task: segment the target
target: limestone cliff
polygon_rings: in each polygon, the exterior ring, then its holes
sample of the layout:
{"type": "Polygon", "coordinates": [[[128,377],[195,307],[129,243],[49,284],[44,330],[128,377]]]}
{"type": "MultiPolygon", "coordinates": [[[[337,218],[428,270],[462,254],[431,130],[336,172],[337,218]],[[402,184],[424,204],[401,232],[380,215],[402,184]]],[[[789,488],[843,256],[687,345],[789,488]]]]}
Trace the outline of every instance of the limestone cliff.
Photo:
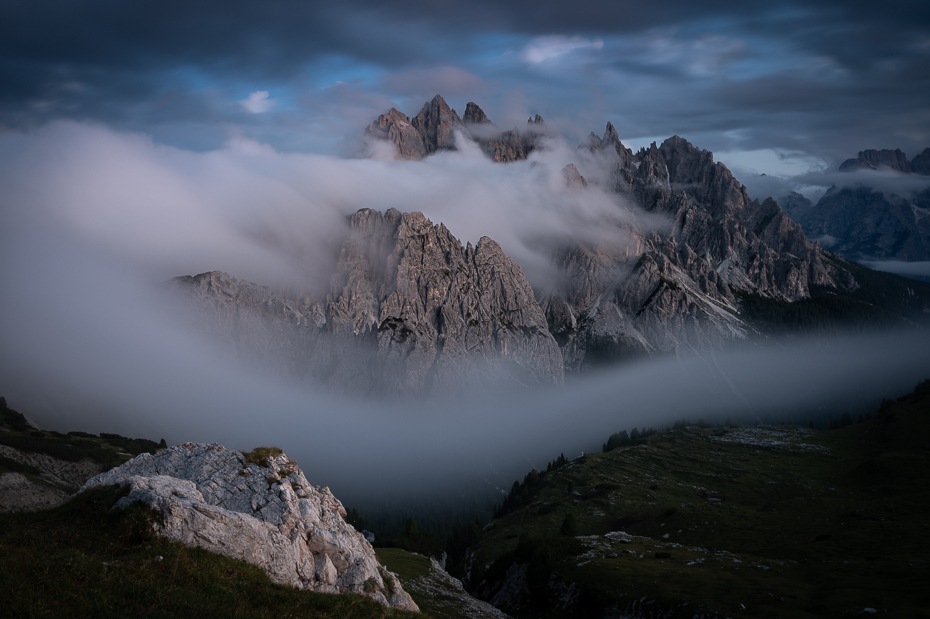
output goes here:
{"type": "Polygon", "coordinates": [[[249,463],[244,455],[217,444],[187,444],[160,451],[155,455],[143,454],[118,467],[89,479],[83,489],[115,484],[128,488],[130,492],[116,503],[116,509],[141,501],[161,516],[155,527],[156,535],[254,564],[265,570],[273,582],[323,593],[352,593],[365,595],[386,606],[415,611],[419,610],[395,576],[381,566],[365,537],[344,521],[345,509],[326,487],[312,486],[297,465],[280,452],[259,463],[249,463]]]}
{"type": "Polygon", "coordinates": [[[849,275],[837,272],[774,200],[750,200],[745,188],[706,150],[699,149],[677,136],[635,154],[622,144],[614,127],[609,122],[602,138],[592,133],[583,147],[610,167],[609,188],[624,198],[635,218],[606,226],[614,226],[617,243],[563,244],[554,257],[564,275],[562,287],[541,297],[551,331],[561,344],[567,369],[578,369],[648,351],[722,346],[726,341],[746,337],[749,328],[740,318],[735,291],[746,291],[792,302],[807,297],[812,285],[835,285],[838,279],[846,285],[849,275]]]}
{"type": "Polygon", "coordinates": [[[391,141],[395,146],[398,159],[418,160],[437,151],[455,149],[455,132],[459,131],[462,136],[475,142],[496,162],[507,162],[525,159],[538,146],[543,133],[544,120],[538,115],[529,119],[523,131],[517,128],[505,131],[497,128],[478,105],[473,102],[467,103],[465,116],[461,119],[439,94],[426,104],[412,120],[394,108],[386,114],[380,115],[377,120],[366,128],[365,134],[371,138],[391,141]]]}
{"type": "MultiPolygon", "coordinates": [[[[859,177],[862,184],[830,188],[815,204],[795,194],[780,201],[792,218],[800,224],[809,237],[820,241],[824,246],[853,260],[925,261],[930,259],[930,188],[913,177],[896,193],[889,190],[887,184],[882,188],[870,187],[867,177],[859,177]]],[[[930,149],[926,149],[909,162],[905,153],[899,150],[870,150],[860,151],[857,158],[845,160],[839,167],[840,172],[855,172],[862,169],[893,171],[901,175],[930,175],[930,149]]]]}
{"type": "Polygon", "coordinates": [[[393,209],[383,213],[365,208],[353,214],[326,297],[287,295],[216,272],[173,279],[174,285],[196,304],[198,324],[215,334],[241,357],[260,368],[312,380],[356,393],[419,394],[452,394],[484,381],[513,381],[523,385],[561,382],[563,373],[560,349],[548,331],[545,318],[520,267],[492,240],[483,236],[475,246],[464,246],[441,224],[436,226],[420,213],[403,214],[393,209]]]}
{"type": "Polygon", "coordinates": [[[833,187],[814,205],[795,216],[809,236],[818,240],[827,247],[853,260],[883,260],[924,261],[930,259],[930,189],[906,197],[865,187],[833,187]]]}

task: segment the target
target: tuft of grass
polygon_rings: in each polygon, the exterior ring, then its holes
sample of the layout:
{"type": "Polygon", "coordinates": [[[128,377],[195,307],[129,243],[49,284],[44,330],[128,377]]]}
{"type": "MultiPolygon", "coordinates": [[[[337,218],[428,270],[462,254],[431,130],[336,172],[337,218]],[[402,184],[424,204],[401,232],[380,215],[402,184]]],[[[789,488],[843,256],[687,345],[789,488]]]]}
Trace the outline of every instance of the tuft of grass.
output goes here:
{"type": "Polygon", "coordinates": [[[267,466],[267,458],[272,457],[276,457],[284,452],[281,448],[273,446],[267,446],[263,447],[258,447],[249,452],[243,452],[246,462],[260,465],[261,466],[267,466]]]}
{"type": "Polygon", "coordinates": [[[185,618],[193,616],[259,618],[298,616],[331,618],[378,619],[423,616],[388,609],[361,595],[329,595],[294,589],[272,583],[260,568],[195,548],[191,548],[151,535],[154,514],[138,503],[125,510],[109,510],[123,492],[109,486],[82,493],[60,508],[43,512],[0,515],[0,578],[3,594],[2,612],[3,617],[92,617],[122,619],[126,617],[185,618]]]}

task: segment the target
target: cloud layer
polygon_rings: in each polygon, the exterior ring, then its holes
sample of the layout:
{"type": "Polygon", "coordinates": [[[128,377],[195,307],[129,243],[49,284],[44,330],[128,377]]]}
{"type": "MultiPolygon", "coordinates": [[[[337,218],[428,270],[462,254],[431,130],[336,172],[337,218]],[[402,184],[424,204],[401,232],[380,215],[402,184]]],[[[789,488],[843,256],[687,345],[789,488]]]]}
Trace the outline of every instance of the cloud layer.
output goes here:
{"type": "Polygon", "coordinates": [[[532,278],[546,277],[536,241],[546,234],[596,235],[601,216],[623,213],[624,206],[592,191],[583,200],[561,188],[561,165],[576,153],[555,143],[546,156],[511,166],[495,165],[468,149],[415,163],[336,159],[317,155],[285,154],[251,141],[234,141],[218,151],[199,153],[156,144],[144,136],[115,132],[98,126],[61,122],[29,134],[10,132],[0,135],[0,180],[7,206],[0,214],[0,277],[5,289],[0,311],[0,394],[49,429],[115,432],[176,442],[213,440],[238,449],[277,443],[302,464],[312,482],[327,484],[352,505],[477,483],[491,493],[563,452],[570,456],[597,448],[611,432],[637,425],[664,426],[681,417],[756,419],[778,414],[805,419],[824,410],[857,411],[912,388],[930,365],[930,343],[924,335],[889,334],[657,359],[575,379],[559,390],[489,390],[451,401],[374,402],[251,374],[184,325],[160,284],[170,276],[217,268],[268,284],[311,285],[311,274],[324,268],[345,214],[360,207],[420,209],[467,241],[488,233],[525,264],[532,278]]]}
{"type": "Polygon", "coordinates": [[[437,91],[453,99],[460,110],[469,99],[479,102],[494,120],[525,118],[528,112],[559,120],[570,142],[611,120],[625,139],[664,138],[676,133],[714,151],[784,150],[839,161],[865,148],[900,148],[913,154],[930,144],[930,123],[925,104],[930,91],[930,10],[924,2],[886,4],[832,0],[784,3],[588,2],[578,6],[561,3],[482,2],[284,2],[129,3],[99,0],[81,3],[46,0],[32,3],[12,2],[0,7],[0,66],[5,82],[0,98],[0,123],[9,127],[33,127],[54,119],[93,120],[155,136],[159,142],[196,149],[216,149],[235,134],[272,144],[282,150],[339,153],[346,135],[358,135],[366,123],[393,105],[412,114],[437,91]],[[276,93],[274,110],[239,103],[264,91],[276,93]]]}

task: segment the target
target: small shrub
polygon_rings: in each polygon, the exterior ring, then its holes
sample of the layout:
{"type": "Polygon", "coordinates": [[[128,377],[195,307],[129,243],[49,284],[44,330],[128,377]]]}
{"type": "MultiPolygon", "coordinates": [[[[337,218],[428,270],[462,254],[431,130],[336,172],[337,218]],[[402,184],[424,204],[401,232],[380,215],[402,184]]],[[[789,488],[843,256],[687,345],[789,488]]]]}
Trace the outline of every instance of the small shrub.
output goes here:
{"type": "Polygon", "coordinates": [[[249,452],[242,454],[245,456],[246,462],[260,465],[261,466],[267,466],[267,457],[275,457],[283,453],[283,450],[277,447],[271,446],[265,447],[258,447],[249,452]]]}
{"type": "Polygon", "coordinates": [[[381,573],[382,579],[384,583],[384,587],[388,594],[388,598],[392,597],[395,592],[395,583],[392,575],[382,568],[381,573]]]}

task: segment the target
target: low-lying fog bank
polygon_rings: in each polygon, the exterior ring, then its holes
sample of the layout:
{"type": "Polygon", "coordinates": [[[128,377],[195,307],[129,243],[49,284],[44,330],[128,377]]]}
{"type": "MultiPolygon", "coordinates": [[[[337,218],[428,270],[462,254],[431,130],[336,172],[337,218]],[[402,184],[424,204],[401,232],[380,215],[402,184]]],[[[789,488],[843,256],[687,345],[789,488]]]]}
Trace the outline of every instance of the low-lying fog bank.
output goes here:
{"type": "MultiPolygon", "coordinates": [[[[725,352],[685,352],[624,365],[575,378],[558,388],[491,388],[449,399],[390,401],[336,395],[313,386],[254,375],[183,326],[166,297],[163,282],[172,276],[218,268],[270,285],[292,283],[321,259],[312,239],[324,246],[326,233],[360,207],[420,209],[436,220],[443,218],[464,241],[488,233],[540,278],[545,273],[524,241],[569,221],[553,205],[517,199],[547,177],[538,170],[560,171],[566,161],[555,158],[507,168],[460,154],[402,168],[390,162],[337,162],[309,156],[284,156],[254,144],[239,144],[219,153],[193,154],[155,145],[141,137],[120,135],[98,128],[63,123],[31,135],[0,135],[0,177],[6,204],[0,216],[0,393],[16,408],[50,429],[114,432],[176,443],[190,441],[219,442],[237,450],[275,443],[298,461],[312,482],[329,485],[349,505],[362,506],[388,496],[417,495],[477,480],[505,490],[531,467],[542,468],[562,451],[569,457],[600,446],[612,432],[637,426],[664,427],[681,418],[754,420],[878,406],[881,399],[906,392],[930,374],[930,334],[901,332],[736,348],[725,352]],[[501,206],[484,200],[511,182],[500,175],[516,169],[517,183],[504,196],[514,209],[484,217],[501,206]],[[362,173],[378,180],[372,187],[359,187],[362,173]],[[433,178],[416,194],[414,181],[433,178]],[[486,173],[492,190],[475,182],[486,173]],[[450,197],[449,186],[469,189],[450,197]]],[[[590,234],[598,213],[617,205],[597,199],[576,223],[579,234],[590,234]]]]}

